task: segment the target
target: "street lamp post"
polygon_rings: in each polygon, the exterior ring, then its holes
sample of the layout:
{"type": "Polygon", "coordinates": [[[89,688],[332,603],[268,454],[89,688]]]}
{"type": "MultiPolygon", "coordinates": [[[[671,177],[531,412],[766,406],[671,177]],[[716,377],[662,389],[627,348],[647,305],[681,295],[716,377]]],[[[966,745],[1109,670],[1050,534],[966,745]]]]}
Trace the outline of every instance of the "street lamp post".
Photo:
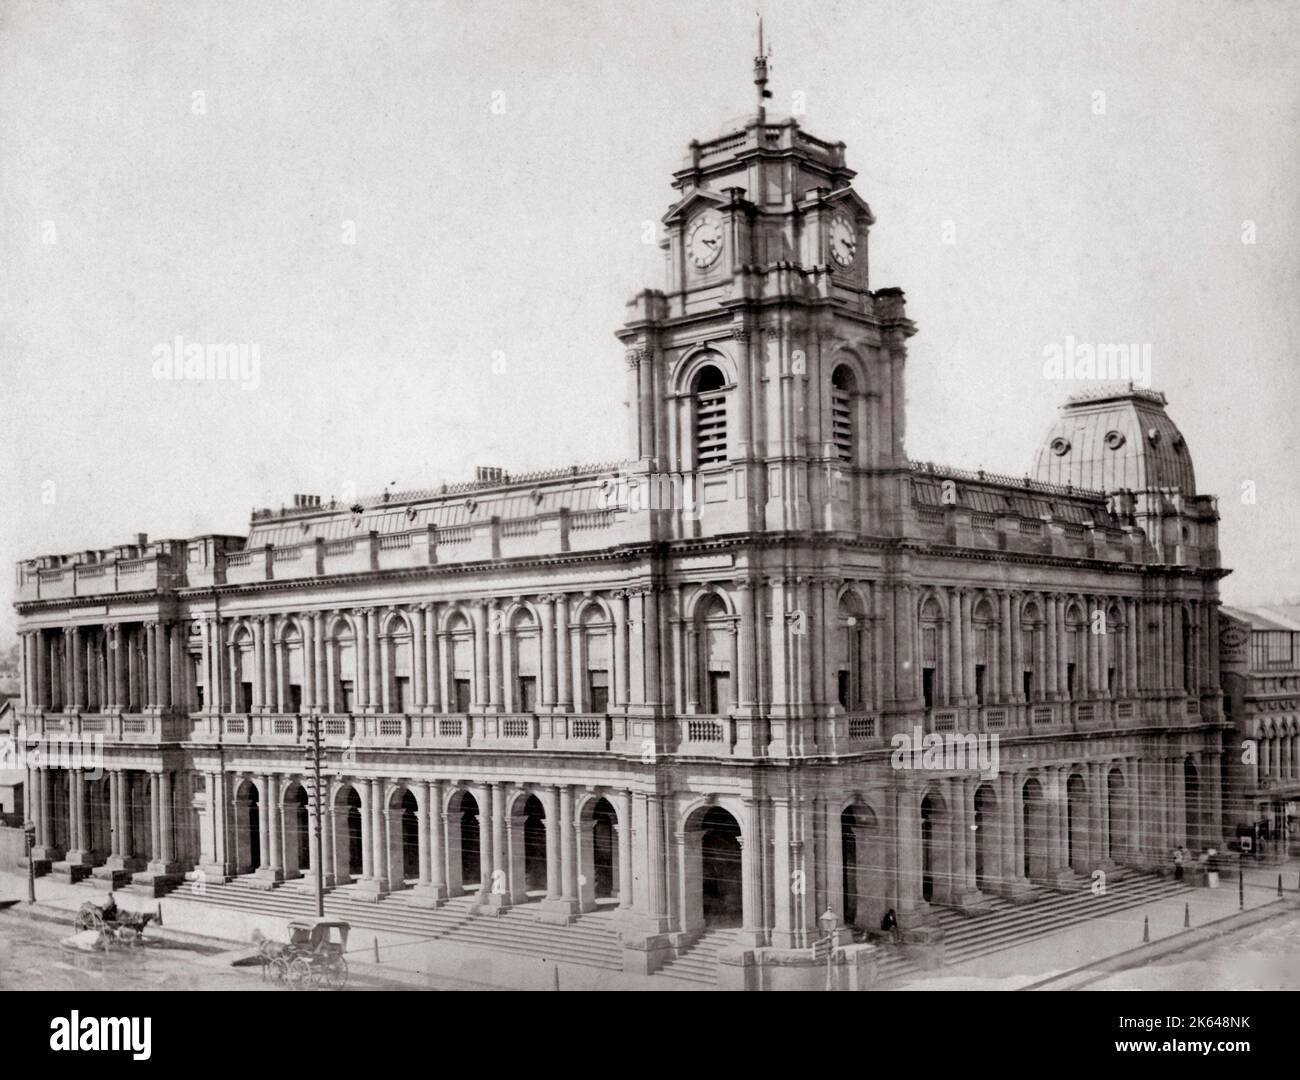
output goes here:
{"type": "Polygon", "coordinates": [[[322,790],[321,761],[323,753],[321,723],[321,717],[316,713],[308,718],[306,759],[310,770],[314,815],[313,844],[314,848],[316,905],[318,918],[324,917],[322,806],[322,790]]]}
{"type": "Polygon", "coordinates": [[[834,988],[833,981],[833,962],[836,943],[836,932],[839,926],[838,916],[829,907],[819,918],[819,924],[825,935],[823,939],[827,945],[826,990],[831,992],[834,988]]]}
{"type": "Polygon", "coordinates": [[[29,820],[24,823],[23,829],[24,833],[25,847],[28,875],[28,903],[35,903],[35,877],[32,853],[35,841],[36,827],[35,822],[29,820]]]}

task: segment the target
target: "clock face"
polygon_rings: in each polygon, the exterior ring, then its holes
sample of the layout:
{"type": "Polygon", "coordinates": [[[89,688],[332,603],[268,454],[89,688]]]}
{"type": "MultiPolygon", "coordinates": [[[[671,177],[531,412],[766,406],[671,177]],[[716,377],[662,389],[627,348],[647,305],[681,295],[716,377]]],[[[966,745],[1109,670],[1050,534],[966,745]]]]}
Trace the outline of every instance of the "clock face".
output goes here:
{"type": "Polygon", "coordinates": [[[856,230],[851,219],[840,211],[833,216],[830,227],[830,249],[833,259],[841,266],[846,267],[852,264],[855,258],[857,242],[856,230]]]}
{"type": "Polygon", "coordinates": [[[719,258],[723,245],[723,232],[720,218],[715,213],[704,213],[691,225],[687,237],[687,253],[693,264],[698,268],[702,269],[711,265],[719,258]]]}

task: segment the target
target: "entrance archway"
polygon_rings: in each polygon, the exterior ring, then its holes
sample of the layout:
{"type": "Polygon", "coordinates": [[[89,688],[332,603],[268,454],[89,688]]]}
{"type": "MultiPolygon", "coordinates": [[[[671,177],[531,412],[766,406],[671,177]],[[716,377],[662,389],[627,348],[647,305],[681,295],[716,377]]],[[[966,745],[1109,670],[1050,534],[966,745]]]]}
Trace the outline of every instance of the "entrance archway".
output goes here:
{"type": "Polygon", "coordinates": [[[285,877],[295,876],[310,867],[311,835],[307,793],[302,784],[292,780],[283,791],[284,850],[283,855],[285,877]]]}
{"type": "Polygon", "coordinates": [[[237,789],[235,801],[236,847],[236,874],[254,873],[262,864],[260,825],[260,795],[256,784],[250,779],[244,779],[237,789]]]}
{"type": "Polygon", "coordinates": [[[1022,790],[1023,801],[1022,820],[1024,843],[1024,874],[1030,881],[1042,881],[1047,878],[1050,865],[1050,839],[1048,829],[1047,807],[1042,786],[1036,778],[1030,777],[1025,780],[1022,790]]]}
{"type": "Polygon", "coordinates": [[[450,896],[455,897],[467,891],[478,891],[481,877],[480,848],[480,821],[478,804],[473,794],[465,789],[455,789],[447,803],[448,863],[448,887],[450,896]]]}
{"type": "Polygon", "coordinates": [[[951,882],[947,806],[938,792],[928,792],[921,802],[921,889],[923,902],[936,903],[948,898],[951,882]]]}
{"type": "Polygon", "coordinates": [[[1199,852],[1203,847],[1202,838],[1201,798],[1199,773],[1193,761],[1189,756],[1184,763],[1184,809],[1186,824],[1186,844],[1193,853],[1199,852]]]}
{"type": "Polygon", "coordinates": [[[705,929],[744,926],[742,833],[735,817],[722,806],[705,804],[695,808],[684,820],[678,846],[683,930],[694,933],[705,929]]]}
{"type": "Polygon", "coordinates": [[[540,799],[535,795],[529,795],[522,808],[523,848],[523,871],[526,891],[546,890],[548,869],[545,809],[540,799]]]}
{"type": "Polygon", "coordinates": [[[361,795],[351,784],[345,784],[336,791],[333,803],[334,853],[333,857],[336,879],[340,883],[361,878],[364,873],[364,853],[362,832],[363,820],[361,795]]]}
{"type": "Polygon", "coordinates": [[[976,863],[976,888],[985,892],[998,880],[1002,878],[1002,861],[1003,841],[997,793],[991,784],[982,784],[976,791],[974,803],[974,832],[976,863]]]}
{"type": "Polygon", "coordinates": [[[391,815],[397,819],[394,831],[397,851],[390,851],[390,867],[400,873],[393,873],[390,888],[401,888],[408,881],[418,881],[421,872],[420,865],[419,824],[420,813],[418,800],[411,790],[403,789],[399,797],[395,797],[391,815]]]}
{"type": "Polygon", "coordinates": [[[1106,840],[1106,857],[1113,860],[1121,860],[1129,855],[1129,837],[1130,831],[1129,802],[1123,772],[1119,767],[1110,769],[1107,779],[1108,825],[1106,840]]]}
{"type": "Polygon", "coordinates": [[[1075,773],[1070,776],[1067,782],[1067,865],[1077,873],[1086,874],[1088,870],[1089,854],[1088,848],[1089,830],[1088,794],[1086,784],[1081,775],[1075,773]]]}
{"type": "Polygon", "coordinates": [[[616,814],[610,803],[601,797],[592,809],[592,868],[594,884],[594,895],[595,899],[608,898],[616,895],[616,814]]]}
{"type": "Polygon", "coordinates": [[[840,815],[843,915],[844,923],[863,929],[875,929],[888,908],[889,876],[887,862],[890,853],[878,825],[877,817],[869,805],[859,800],[844,808],[840,815]]]}
{"type": "Polygon", "coordinates": [[[701,822],[701,843],[703,920],[706,927],[740,927],[743,922],[743,892],[741,830],[734,817],[725,809],[715,806],[706,812],[701,822]]]}

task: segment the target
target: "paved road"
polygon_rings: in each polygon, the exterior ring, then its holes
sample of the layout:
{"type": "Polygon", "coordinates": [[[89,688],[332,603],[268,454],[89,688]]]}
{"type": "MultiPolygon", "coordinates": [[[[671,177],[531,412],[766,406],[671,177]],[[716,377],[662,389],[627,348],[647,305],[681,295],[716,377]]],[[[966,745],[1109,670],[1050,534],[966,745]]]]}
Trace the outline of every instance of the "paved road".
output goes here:
{"type": "MultiPolygon", "coordinates": [[[[226,990],[291,992],[261,980],[259,968],[234,968],[204,952],[155,937],[139,948],[86,953],[61,944],[72,932],[71,926],[0,911],[0,991],[29,989],[52,990],[226,990]]],[[[349,989],[378,989],[389,988],[354,974],[349,981],[349,989]]]]}

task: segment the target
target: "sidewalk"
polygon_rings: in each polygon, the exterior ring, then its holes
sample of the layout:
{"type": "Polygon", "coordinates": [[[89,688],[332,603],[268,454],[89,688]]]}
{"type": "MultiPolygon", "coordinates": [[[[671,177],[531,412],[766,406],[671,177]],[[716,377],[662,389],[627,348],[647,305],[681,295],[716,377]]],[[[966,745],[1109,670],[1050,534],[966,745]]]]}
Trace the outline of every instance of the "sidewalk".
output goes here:
{"type": "MultiPolygon", "coordinates": [[[[1218,889],[1203,889],[1071,926],[1040,940],[889,984],[889,990],[1014,989],[1127,952],[1142,944],[1144,918],[1148,920],[1152,943],[1184,931],[1184,903],[1193,928],[1238,913],[1237,880],[1223,880],[1218,889]]],[[[643,977],[551,960],[471,948],[408,934],[365,929],[354,931],[349,940],[348,965],[356,974],[412,988],[547,990],[570,990],[637,990],[700,991],[705,987],[662,976],[643,977]]],[[[209,952],[203,962],[227,962],[251,943],[254,929],[279,941],[287,938],[287,919],[208,907],[188,901],[154,900],[125,891],[115,894],[120,907],[146,912],[162,907],[163,927],[148,930],[209,952]]],[[[1247,912],[1277,902],[1277,874],[1282,873],[1284,897],[1296,902],[1300,858],[1278,866],[1247,867],[1244,892],[1247,912]]],[[[44,877],[36,881],[38,908],[54,917],[65,912],[70,932],[73,913],[85,899],[103,903],[104,892],[83,885],[73,886],[44,877]]],[[[0,898],[26,898],[27,881],[24,876],[0,871],[0,898]]]]}
{"type": "MultiPolygon", "coordinates": [[[[1148,920],[1151,943],[1184,931],[1185,903],[1192,928],[1238,913],[1238,881],[1222,879],[1218,889],[1205,888],[1081,923],[1039,940],[922,975],[902,979],[890,984],[890,990],[1013,990],[1123,953],[1143,944],[1144,919],[1148,920]]],[[[1297,887],[1300,859],[1293,858],[1278,866],[1246,867],[1244,894],[1246,912],[1277,902],[1277,876],[1282,875],[1284,897],[1296,902],[1300,897],[1297,887]]]]}
{"type": "MultiPolygon", "coordinates": [[[[702,990],[699,985],[661,976],[641,977],[554,960],[476,949],[402,933],[357,928],[350,936],[347,958],[351,972],[419,989],[544,990],[561,990],[702,990]]],[[[287,939],[287,919],[208,907],[188,901],[156,900],[121,890],[114,894],[120,908],[143,911],[162,910],[162,928],[151,924],[147,933],[191,944],[209,951],[205,964],[221,953],[227,962],[248,949],[254,930],[279,941],[287,939]]],[[[37,909],[53,917],[65,912],[70,933],[75,910],[87,899],[102,904],[107,893],[84,885],[71,885],[46,877],[36,881],[37,909]]],[[[22,875],[0,871],[0,898],[26,898],[27,880],[22,875]]]]}

